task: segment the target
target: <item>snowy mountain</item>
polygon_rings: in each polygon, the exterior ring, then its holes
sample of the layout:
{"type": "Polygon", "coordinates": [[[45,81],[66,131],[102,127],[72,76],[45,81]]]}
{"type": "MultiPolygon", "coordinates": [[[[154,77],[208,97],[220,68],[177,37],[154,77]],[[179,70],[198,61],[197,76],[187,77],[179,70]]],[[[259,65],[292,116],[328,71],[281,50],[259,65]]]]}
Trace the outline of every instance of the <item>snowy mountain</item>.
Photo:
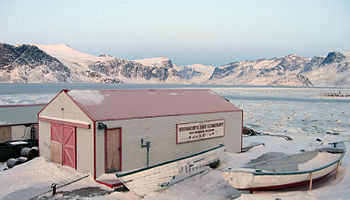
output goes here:
{"type": "Polygon", "coordinates": [[[214,72],[206,83],[211,84],[228,84],[243,85],[267,85],[290,86],[350,86],[350,53],[330,52],[326,57],[316,56],[311,59],[298,56],[294,54],[278,58],[266,59],[260,59],[253,61],[245,61],[235,62],[215,68],[214,72]]]}
{"type": "Polygon", "coordinates": [[[150,61],[147,65],[142,63],[113,57],[108,55],[95,56],[79,52],[66,45],[57,45],[53,46],[47,45],[36,45],[42,50],[59,59],[67,66],[74,70],[75,78],[71,81],[78,82],[82,80],[88,82],[109,82],[116,83],[120,82],[151,83],[175,83],[179,81],[176,70],[172,69],[171,61],[162,66],[157,66],[149,65],[150,61]]]}
{"type": "Polygon", "coordinates": [[[180,66],[175,65],[174,67],[179,72],[179,76],[183,79],[188,81],[193,84],[201,84],[208,80],[212,74],[215,69],[215,67],[213,66],[208,66],[200,64],[192,64],[194,65],[180,66]]]}
{"type": "Polygon", "coordinates": [[[71,74],[71,70],[56,58],[49,55],[35,46],[30,45],[26,45],[14,46],[6,44],[0,44],[0,82],[67,82],[71,74]]]}
{"type": "Polygon", "coordinates": [[[325,57],[314,57],[307,65],[303,73],[304,75],[308,77],[310,81],[316,85],[321,86],[331,86],[335,85],[340,86],[350,86],[350,52],[346,52],[342,53],[338,52],[331,52],[325,57]]]}
{"type": "Polygon", "coordinates": [[[165,57],[156,57],[154,58],[149,58],[134,60],[133,61],[149,67],[156,67],[160,68],[164,67],[173,68],[173,66],[172,62],[169,58],[165,57]]]}
{"type": "Polygon", "coordinates": [[[213,84],[219,82],[228,84],[231,83],[239,85],[270,85],[293,86],[313,86],[309,79],[298,72],[303,69],[305,64],[309,62],[310,59],[301,57],[294,54],[293,54],[279,58],[265,59],[260,59],[253,61],[244,61],[231,63],[220,67],[216,68],[212,75],[207,82],[208,83],[213,84]]]}
{"type": "Polygon", "coordinates": [[[316,56],[311,59],[302,57],[294,54],[277,58],[235,62],[218,67],[196,64],[184,66],[174,65],[169,58],[163,57],[149,58],[134,60],[127,60],[113,57],[109,55],[96,56],[79,52],[64,44],[56,45],[12,45],[0,43],[0,82],[11,82],[33,83],[46,82],[84,82],[107,83],[170,83],[193,84],[216,84],[239,85],[267,85],[290,86],[323,86],[350,85],[350,51],[342,53],[338,52],[331,52],[326,56],[316,56]]]}
{"type": "Polygon", "coordinates": [[[112,57],[108,55],[95,56],[79,52],[64,44],[58,45],[20,45],[16,46],[5,44],[0,44],[0,82],[86,82],[109,83],[131,82],[152,83],[177,83],[183,81],[179,77],[176,70],[172,69],[172,65],[162,67],[148,66],[132,61],[112,57]]]}

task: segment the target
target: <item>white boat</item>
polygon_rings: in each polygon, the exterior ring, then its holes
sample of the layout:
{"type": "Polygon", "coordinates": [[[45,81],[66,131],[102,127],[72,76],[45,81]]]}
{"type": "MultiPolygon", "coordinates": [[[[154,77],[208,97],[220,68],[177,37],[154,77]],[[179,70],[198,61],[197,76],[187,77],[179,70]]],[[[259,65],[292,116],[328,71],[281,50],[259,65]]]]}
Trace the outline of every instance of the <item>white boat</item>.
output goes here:
{"type": "Polygon", "coordinates": [[[144,196],[148,193],[161,190],[166,188],[184,179],[200,173],[211,168],[216,168],[224,158],[225,146],[222,144],[218,146],[189,156],[162,163],[152,166],[131,171],[120,173],[115,174],[127,188],[135,193],[140,196],[144,196]]]}
{"type": "Polygon", "coordinates": [[[338,171],[342,159],[345,153],[345,146],[343,142],[337,142],[315,150],[292,155],[287,155],[280,153],[272,153],[266,154],[252,161],[242,168],[229,168],[221,172],[224,180],[237,189],[254,191],[259,190],[272,190],[283,189],[308,183],[311,191],[313,181],[316,181],[326,176],[338,171]]]}

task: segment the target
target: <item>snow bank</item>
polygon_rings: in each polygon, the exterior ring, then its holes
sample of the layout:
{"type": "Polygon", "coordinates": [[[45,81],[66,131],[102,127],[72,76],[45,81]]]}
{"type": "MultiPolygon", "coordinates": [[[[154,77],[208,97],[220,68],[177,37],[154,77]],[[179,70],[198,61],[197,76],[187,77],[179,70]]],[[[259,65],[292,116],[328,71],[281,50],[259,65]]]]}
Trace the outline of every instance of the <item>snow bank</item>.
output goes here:
{"type": "Polygon", "coordinates": [[[28,199],[29,197],[33,197],[49,190],[52,183],[57,183],[57,184],[69,181],[86,176],[86,175],[75,170],[69,167],[62,166],[47,162],[43,157],[39,157],[20,165],[16,166],[12,169],[0,172],[0,199],[12,199],[10,198],[19,199],[28,199]]]}

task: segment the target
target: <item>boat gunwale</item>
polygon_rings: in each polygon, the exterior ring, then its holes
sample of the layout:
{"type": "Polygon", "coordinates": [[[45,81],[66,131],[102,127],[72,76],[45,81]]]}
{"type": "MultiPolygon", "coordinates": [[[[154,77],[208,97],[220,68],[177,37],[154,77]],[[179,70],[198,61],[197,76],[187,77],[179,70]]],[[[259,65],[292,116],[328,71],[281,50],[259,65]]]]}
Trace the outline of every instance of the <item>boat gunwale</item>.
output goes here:
{"type": "Polygon", "coordinates": [[[329,167],[341,161],[341,160],[344,156],[344,154],[342,154],[338,159],[328,164],[321,167],[310,170],[299,171],[291,172],[252,172],[253,175],[285,175],[292,175],[303,174],[307,174],[315,172],[320,171],[329,167]]]}
{"type": "MultiPolygon", "coordinates": [[[[341,161],[345,155],[345,146],[343,142],[337,142],[340,144],[344,145],[344,152],[340,153],[341,155],[336,160],[321,167],[310,170],[299,171],[285,172],[268,172],[260,171],[262,172],[252,171],[246,171],[237,169],[235,170],[227,169],[229,170],[225,170],[222,172],[227,172],[234,171],[246,173],[251,174],[258,176],[273,175],[291,175],[306,174],[316,172],[327,168],[341,161]]],[[[249,168],[239,168],[242,169],[250,169],[257,170],[259,169],[249,168]]],[[[321,149],[316,149],[321,152],[322,151],[322,147],[321,149]]],[[[332,153],[328,152],[326,153],[330,153],[330,154],[332,153]]]]}
{"type": "MultiPolygon", "coordinates": [[[[150,169],[164,165],[179,161],[180,160],[181,160],[193,157],[209,152],[220,148],[225,147],[225,145],[224,144],[220,144],[220,145],[210,149],[208,149],[204,151],[187,156],[172,160],[161,163],[147,167],[142,168],[127,172],[119,174],[117,173],[116,175],[118,178],[126,176],[132,174],[136,173],[150,169]]],[[[224,150],[225,152],[225,149],[224,150]]]]}

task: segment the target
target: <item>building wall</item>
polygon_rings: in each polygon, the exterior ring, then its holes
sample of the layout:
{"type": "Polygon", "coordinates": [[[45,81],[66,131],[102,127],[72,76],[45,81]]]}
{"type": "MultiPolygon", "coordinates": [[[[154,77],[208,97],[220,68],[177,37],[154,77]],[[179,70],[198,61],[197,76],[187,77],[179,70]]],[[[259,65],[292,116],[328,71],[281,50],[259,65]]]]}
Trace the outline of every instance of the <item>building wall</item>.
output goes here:
{"type": "MultiPolygon", "coordinates": [[[[220,144],[225,144],[228,152],[239,152],[241,148],[242,118],[242,111],[237,112],[227,112],[207,114],[186,115],[149,118],[109,121],[104,121],[108,128],[122,128],[122,171],[127,171],[137,168],[146,167],[146,148],[141,148],[141,139],[143,138],[150,141],[150,155],[149,159],[150,165],[156,164],[174,159],[180,158],[192,154],[197,153],[216,146],[220,144]],[[225,136],[180,144],[176,144],[176,124],[188,123],[213,120],[217,120],[220,119],[225,119],[225,136]]],[[[96,168],[97,176],[104,173],[105,169],[104,165],[105,163],[104,134],[103,130],[96,129],[96,168]]]]}
{"type": "MultiPolygon", "coordinates": [[[[53,118],[57,120],[64,120],[73,122],[82,121],[87,122],[92,126],[93,122],[63,91],[50,103],[47,106],[39,115],[39,117],[46,117],[53,118]]],[[[77,169],[86,172],[93,174],[93,164],[94,160],[93,155],[94,155],[93,150],[94,146],[93,141],[93,129],[91,128],[89,129],[76,127],[76,149],[77,169]]],[[[51,123],[39,119],[39,140],[40,156],[44,157],[48,160],[50,160],[50,152],[51,130],[51,123]]]]}
{"type": "MultiPolygon", "coordinates": [[[[19,126],[11,126],[12,138],[12,140],[20,140],[31,139],[31,130],[32,126],[36,127],[35,126],[37,125],[17,125],[19,126]]],[[[34,137],[38,134],[36,133],[35,133],[34,137]]]]}
{"type": "Polygon", "coordinates": [[[61,92],[58,96],[43,109],[40,113],[40,117],[51,117],[63,119],[70,119],[83,121],[88,122],[92,125],[92,120],[71,100],[67,95],[65,92],[61,92]]]}
{"type": "MultiPolygon", "coordinates": [[[[26,125],[16,125],[0,126],[0,143],[1,143],[14,140],[24,140],[31,139],[31,130],[32,126],[36,127],[37,126],[36,124],[30,125],[32,124],[28,124],[26,125]]],[[[35,134],[35,138],[33,139],[37,139],[37,132],[35,134]]]]}
{"type": "Polygon", "coordinates": [[[40,156],[41,156],[47,159],[45,160],[50,160],[50,145],[51,137],[50,132],[51,127],[49,122],[43,121],[39,121],[39,146],[40,156]]]}
{"type": "Polygon", "coordinates": [[[28,128],[23,125],[19,126],[12,126],[11,128],[12,136],[12,140],[30,139],[30,127],[28,128]]]}
{"type": "Polygon", "coordinates": [[[11,140],[11,126],[0,126],[0,143],[3,143],[11,140]]]}
{"type": "Polygon", "coordinates": [[[77,129],[76,127],[76,147],[77,147],[76,151],[77,165],[77,169],[85,172],[89,172],[92,176],[93,175],[94,167],[94,155],[93,146],[94,148],[93,139],[93,132],[92,128],[88,129],[78,127],[77,129]]]}

